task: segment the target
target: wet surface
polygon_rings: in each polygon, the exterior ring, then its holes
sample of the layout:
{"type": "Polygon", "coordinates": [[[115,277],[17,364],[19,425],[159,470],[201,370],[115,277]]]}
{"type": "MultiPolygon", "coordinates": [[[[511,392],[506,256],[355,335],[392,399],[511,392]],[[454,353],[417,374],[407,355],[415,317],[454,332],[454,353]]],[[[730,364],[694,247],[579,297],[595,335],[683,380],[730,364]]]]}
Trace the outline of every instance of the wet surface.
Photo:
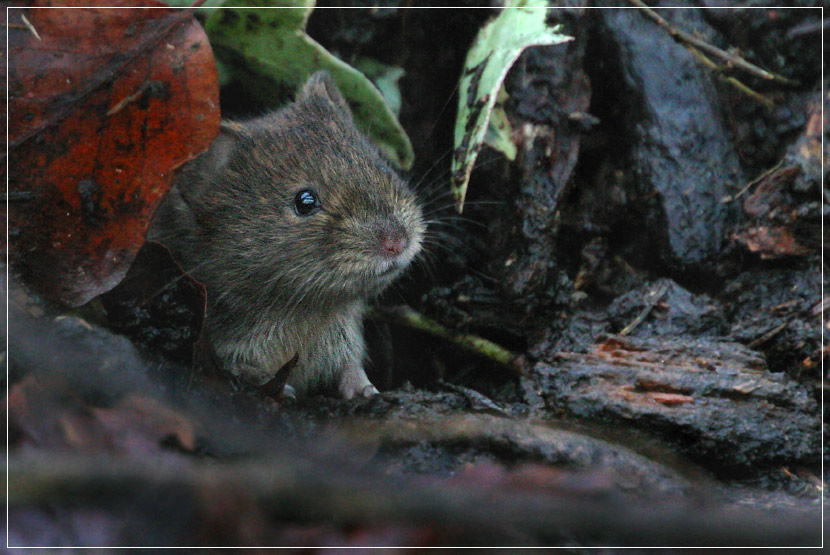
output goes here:
{"type": "MultiPolygon", "coordinates": [[[[820,139],[827,126],[821,119],[814,15],[804,10],[677,11],[671,21],[715,43],[738,46],[745,57],[802,82],[791,88],[739,77],[775,101],[774,110],[763,109],[717,80],[670,37],[635,11],[562,10],[555,16],[576,39],[564,49],[529,49],[507,78],[507,110],[521,154],[512,164],[486,147],[481,153],[462,222],[442,211],[440,168],[451,118],[441,112],[461,69],[464,47],[488,12],[389,9],[360,20],[325,9],[316,12],[308,31],[346,60],[369,54],[404,67],[402,120],[421,151],[416,172],[444,230],[427,264],[379,302],[390,306],[405,302],[455,333],[480,335],[518,356],[509,368],[378,314],[366,324],[378,397],[347,402],[324,396],[295,400],[248,390],[205,370],[210,352],[198,339],[204,300],[182,276],[161,295],[156,281],[139,277],[121,284],[124,295],[63,315],[17,286],[11,292],[10,396],[5,404],[10,417],[12,539],[19,543],[201,545],[654,545],[817,545],[820,531],[821,396],[821,220],[828,211],[820,173],[820,139]],[[432,39],[426,29],[457,39],[456,50],[432,39]],[[397,41],[416,46],[389,50],[397,41]]],[[[156,257],[135,273],[172,281],[156,257]]]]}

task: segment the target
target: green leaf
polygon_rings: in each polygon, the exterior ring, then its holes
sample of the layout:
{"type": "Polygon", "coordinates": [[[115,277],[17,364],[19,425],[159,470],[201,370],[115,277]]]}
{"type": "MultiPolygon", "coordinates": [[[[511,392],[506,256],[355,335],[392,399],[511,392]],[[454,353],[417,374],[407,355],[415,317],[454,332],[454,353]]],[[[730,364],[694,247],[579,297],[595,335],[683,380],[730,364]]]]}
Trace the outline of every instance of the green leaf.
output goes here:
{"type": "MultiPolygon", "coordinates": [[[[452,171],[451,189],[456,202],[457,211],[462,211],[470,174],[486,134],[500,88],[509,69],[524,49],[531,46],[559,44],[574,38],[559,33],[561,26],[550,27],[546,24],[547,4],[546,0],[509,0],[502,12],[481,29],[468,53],[459,86],[459,105],[454,136],[454,154],[451,167],[452,171]]],[[[503,137],[494,139],[499,144],[503,144],[503,137]]],[[[504,122],[496,122],[497,128],[504,122]]],[[[506,131],[502,125],[502,134],[506,131]]]]}
{"type": "Polygon", "coordinates": [[[334,56],[305,33],[306,22],[314,6],[314,0],[281,0],[274,2],[252,0],[247,2],[227,1],[208,17],[205,26],[216,54],[263,104],[275,107],[283,103],[316,71],[324,69],[330,73],[350,105],[357,124],[391,162],[403,169],[410,169],[415,155],[408,137],[381,93],[363,74],[334,56]]]}
{"type": "Polygon", "coordinates": [[[489,124],[485,135],[484,142],[492,148],[503,153],[508,160],[513,161],[517,155],[517,148],[512,138],[513,131],[509,120],[504,110],[504,104],[509,96],[502,85],[499,91],[496,103],[489,119],[489,124]]]}
{"type": "MultiPolygon", "coordinates": [[[[171,7],[188,8],[194,4],[194,0],[160,0],[164,3],[171,7]]],[[[206,0],[199,8],[212,8],[220,6],[224,0],[206,0]]]]}
{"type": "Polygon", "coordinates": [[[395,115],[399,115],[402,103],[402,99],[398,83],[405,73],[403,69],[399,67],[386,65],[372,58],[363,57],[354,61],[355,68],[357,69],[373,82],[383,96],[386,102],[395,115]]]}

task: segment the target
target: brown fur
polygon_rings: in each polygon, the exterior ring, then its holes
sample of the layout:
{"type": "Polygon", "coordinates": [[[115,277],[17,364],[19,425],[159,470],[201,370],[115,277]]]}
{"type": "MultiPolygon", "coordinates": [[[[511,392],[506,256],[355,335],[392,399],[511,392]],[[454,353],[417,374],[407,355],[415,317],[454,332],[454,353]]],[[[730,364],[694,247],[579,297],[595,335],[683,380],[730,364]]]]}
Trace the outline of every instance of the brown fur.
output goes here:
{"type": "Polygon", "coordinates": [[[363,369],[365,350],[361,324],[368,300],[392,282],[419,252],[425,227],[422,212],[413,194],[356,128],[345,102],[328,74],[318,72],[306,84],[296,102],[266,116],[244,123],[226,123],[208,152],[184,168],[153,221],[150,237],[167,245],[188,271],[207,286],[208,294],[208,333],[228,370],[257,385],[266,382],[298,352],[299,360],[288,382],[300,395],[319,386],[335,387],[344,398],[375,392],[363,369]],[[294,207],[294,196],[305,187],[316,190],[323,209],[308,217],[298,215],[294,207]],[[404,234],[407,247],[395,257],[379,253],[380,242],[391,233],[404,234]]]}

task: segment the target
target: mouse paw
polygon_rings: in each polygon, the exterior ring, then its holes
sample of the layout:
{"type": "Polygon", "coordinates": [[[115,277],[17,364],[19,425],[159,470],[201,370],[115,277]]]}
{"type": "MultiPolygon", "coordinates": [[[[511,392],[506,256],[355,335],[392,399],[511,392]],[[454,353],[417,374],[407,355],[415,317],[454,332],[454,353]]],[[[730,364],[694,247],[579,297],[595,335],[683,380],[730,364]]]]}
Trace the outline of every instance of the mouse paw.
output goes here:
{"type": "Polygon", "coordinates": [[[371,398],[380,393],[371,383],[370,384],[352,389],[346,389],[342,387],[340,389],[340,393],[343,399],[350,400],[356,397],[371,398]]]}
{"type": "Polygon", "coordinates": [[[295,388],[290,385],[285,384],[281,393],[280,396],[287,399],[296,400],[297,398],[297,394],[295,388]]]}
{"type": "Polygon", "coordinates": [[[375,397],[374,396],[379,394],[379,392],[375,386],[371,384],[369,384],[360,391],[360,396],[367,398],[375,397]]]}
{"type": "Polygon", "coordinates": [[[371,398],[379,393],[373,384],[372,385],[362,368],[358,368],[357,371],[351,372],[344,375],[339,387],[339,393],[343,399],[349,400],[357,396],[367,398],[371,398]]]}

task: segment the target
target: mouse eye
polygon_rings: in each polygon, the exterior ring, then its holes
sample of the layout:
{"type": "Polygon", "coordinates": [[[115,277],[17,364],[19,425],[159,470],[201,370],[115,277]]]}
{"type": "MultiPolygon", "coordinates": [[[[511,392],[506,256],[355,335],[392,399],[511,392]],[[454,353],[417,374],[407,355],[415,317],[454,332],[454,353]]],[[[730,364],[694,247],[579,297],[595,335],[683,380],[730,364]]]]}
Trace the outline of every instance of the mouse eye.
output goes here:
{"type": "Polygon", "coordinates": [[[294,198],[294,207],[297,214],[301,216],[308,216],[315,212],[321,208],[321,204],[317,195],[312,189],[303,189],[296,194],[294,198]]]}

